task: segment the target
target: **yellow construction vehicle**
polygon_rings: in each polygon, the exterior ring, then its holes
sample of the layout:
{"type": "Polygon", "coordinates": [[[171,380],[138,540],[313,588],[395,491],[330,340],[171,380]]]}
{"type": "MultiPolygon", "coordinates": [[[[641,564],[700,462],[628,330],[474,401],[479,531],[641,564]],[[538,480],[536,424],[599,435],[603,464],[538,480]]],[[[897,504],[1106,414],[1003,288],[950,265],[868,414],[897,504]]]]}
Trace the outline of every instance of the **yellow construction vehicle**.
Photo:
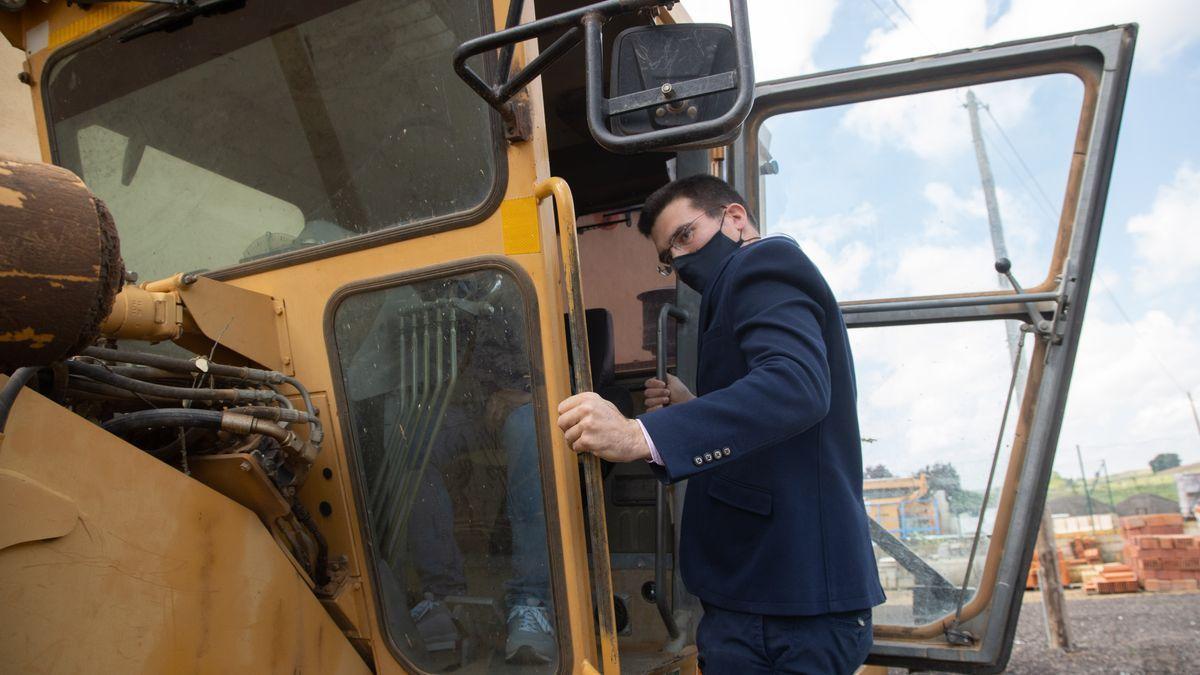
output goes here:
{"type": "Polygon", "coordinates": [[[882,568],[905,577],[876,611],[874,664],[986,672],[1007,661],[1049,473],[1085,307],[1136,29],[1128,25],[755,85],[745,0],[731,0],[732,27],[690,23],[683,6],[664,0],[295,0],[161,0],[134,2],[3,0],[0,31],[27,55],[21,78],[32,97],[43,164],[0,160],[0,340],[0,670],[7,672],[696,672],[696,603],[677,580],[672,516],[685,488],[662,489],[644,466],[606,467],[570,452],[555,425],[555,404],[576,391],[597,390],[631,415],[640,411],[641,381],[668,368],[694,382],[696,293],[655,271],[653,253],[632,226],[642,199],[673,176],[712,172],[733,182],[763,216],[785,152],[765,134],[772,121],[877,99],[901,100],[969,86],[1049,76],[1068,78],[1078,87],[1058,224],[1037,280],[1024,289],[1001,260],[1011,288],[964,287],[915,297],[905,289],[844,303],[850,328],[1020,324],[1028,347],[999,407],[1013,410],[987,474],[994,525],[973,531],[965,576],[880,526],[872,530],[882,568]]]}

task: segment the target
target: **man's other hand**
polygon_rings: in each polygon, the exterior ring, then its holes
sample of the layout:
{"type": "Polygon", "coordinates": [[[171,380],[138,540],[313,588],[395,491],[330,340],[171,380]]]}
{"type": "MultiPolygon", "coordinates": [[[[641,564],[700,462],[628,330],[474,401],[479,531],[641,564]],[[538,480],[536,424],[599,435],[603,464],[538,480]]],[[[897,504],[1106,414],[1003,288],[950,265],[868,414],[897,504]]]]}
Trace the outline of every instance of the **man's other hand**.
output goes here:
{"type": "Polygon", "coordinates": [[[696,397],[687,388],[680,379],[668,373],[666,383],[656,378],[651,378],[645,381],[645,406],[647,411],[653,411],[659,409],[668,404],[675,405],[689,401],[696,397]]]}
{"type": "Polygon", "coordinates": [[[626,419],[614,405],[592,392],[585,392],[566,399],[558,407],[558,424],[571,448],[577,453],[587,452],[611,462],[626,462],[649,459],[652,455],[637,420],[626,419]]]}

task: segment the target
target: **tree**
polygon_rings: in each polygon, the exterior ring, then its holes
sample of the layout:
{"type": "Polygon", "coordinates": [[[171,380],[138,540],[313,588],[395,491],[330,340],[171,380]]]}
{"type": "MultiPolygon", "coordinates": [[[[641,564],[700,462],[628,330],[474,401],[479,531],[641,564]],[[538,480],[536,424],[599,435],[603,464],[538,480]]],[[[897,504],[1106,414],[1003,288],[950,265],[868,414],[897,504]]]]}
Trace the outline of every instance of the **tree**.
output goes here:
{"type": "Polygon", "coordinates": [[[1157,473],[1164,470],[1180,466],[1181,462],[1179,455],[1176,453],[1160,453],[1150,460],[1149,464],[1153,472],[1157,473]]]}
{"type": "Polygon", "coordinates": [[[964,490],[961,486],[961,479],[956,469],[950,463],[936,463],[925,467],[919,472],[926,474],[929,491],[944,490],[951,510],[954,514],[963,513],[972,513],[977,514],[982,504],[982,493],[969,490],[964,490]]]}
{"type": "Polygon", "coordinates": [[[864,471],[864,478],[869,479],[891,478],[894,475],[882,463],[877,465],[866,467],[864,471]]]}

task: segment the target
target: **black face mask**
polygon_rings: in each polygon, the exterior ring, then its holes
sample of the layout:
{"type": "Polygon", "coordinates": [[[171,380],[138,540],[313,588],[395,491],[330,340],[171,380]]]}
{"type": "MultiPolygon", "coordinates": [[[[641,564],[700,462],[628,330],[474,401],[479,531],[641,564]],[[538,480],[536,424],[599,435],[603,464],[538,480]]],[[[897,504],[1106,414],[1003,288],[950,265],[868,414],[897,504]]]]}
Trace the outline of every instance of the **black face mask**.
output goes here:
{"type": "Polygon", "coordinates": [[[695,252],[674,258],[672,265],[680,279],[691,288],[702,292],[716,273],[723,261],[740,247],[742,243],[741,235],[735,243],[719,229],[706,244],[695,252]]]}

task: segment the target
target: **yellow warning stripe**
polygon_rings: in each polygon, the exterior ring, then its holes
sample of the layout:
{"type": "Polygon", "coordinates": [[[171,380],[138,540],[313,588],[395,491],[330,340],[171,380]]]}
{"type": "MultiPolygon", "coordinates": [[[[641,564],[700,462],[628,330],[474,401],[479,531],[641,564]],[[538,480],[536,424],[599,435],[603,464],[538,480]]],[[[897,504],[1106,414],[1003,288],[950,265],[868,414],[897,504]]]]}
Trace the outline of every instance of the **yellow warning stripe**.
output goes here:
{"type": "Polygon", "coordinates": [[[117,19],[139,9],[144,8],[146,4],[135,2],[121,2],[108,4],[95,4],[78,19],[64,26],[52,27],[49,40],[49,48],[55,48],[105,26],[117,19]]]}

